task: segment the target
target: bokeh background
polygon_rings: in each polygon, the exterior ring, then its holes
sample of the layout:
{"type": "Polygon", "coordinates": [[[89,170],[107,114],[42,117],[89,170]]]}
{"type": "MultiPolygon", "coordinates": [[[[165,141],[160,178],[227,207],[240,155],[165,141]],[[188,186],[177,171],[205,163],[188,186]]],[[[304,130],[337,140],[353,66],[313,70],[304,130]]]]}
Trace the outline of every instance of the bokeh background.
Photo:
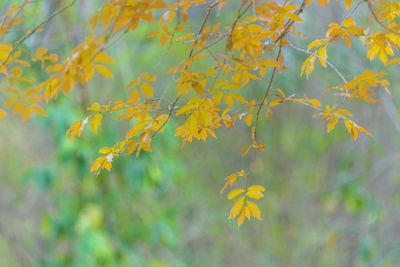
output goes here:
{"type": "MultiPolygon", "coordinates": [[[[367,69],[387,69],[393,92],[393,100],[378,92],[379,104],[369,104],[356,100],[349,101],[343,105],[355,115],[355,121],[370,131],[374,137],[362,135],[355,142],[341,124],[329,135],[320,120],[312,118],[313,112],[298,104],[284,104],[275,108],[273,120],[261,119],[260,137],[266,145],[265,151],[242,158],[240,151],[251,140],[249,129],[239,125],[229,130],[217,130],[218,139],[181,146],[179,138],[174,136],[174,127],[182,121],[172,120],[165,132],[154,139],[152,152],[120,157],[113,162],[113,170],[95,176],[88,171],[100,147],[113,145],[124,133],[126,125],[106,117],[98,134],[86,131],[71,143],[65,133],[73,122],[86,116],[86,108],[93,102],[105,103],[125,97],[124,86],[143,71],[158,74],[157,91],[172,99],[174,95],[173,82],[164,73],[187,56],[186,47],[177,45],[167,54],[156,38],[150,39],[145,37],[155,26],[143,24],[135,33],[129,34],[109,48],[108,53],[117,60],[111,65],[115,79],[104,79],[99,75],[85,86],[79,86],[67,97],[61,96],[46,107],[48,117],[36,118],[23,124],[18,117],[3,118],[0,132],[0,266],[244,266],[400,266],[400,122],[398,109],[400,105],[398,66],[385,67],[379,62],[371,62],[365,58],[367,49],[354,39],[352,50],[339,41],[328,48],[329,59],[349,78],[367,69]],[[238,228],[235,221],[227,219],[232,203],[218,193],[226,176],[242,169],[251,170],[251,183],[264,185],[267,189],[265,197],[259,201],[263,221],[251,220],[238,228]]],[[[34,35],[26,41],[25,48],[34,50],[44,46],[64,58],[89,34],[88,21],[103,1],[81,0],[67,11],[48,23],[43,33],[34,35]]],[[[283,48],[287,70],[277,76],[272,88],[281,88],[288,94],[293,93],[319,99],[325,104],[339,102],[331,93],[324,93],[325,88],[340,84],[340,80],[332,70],[323,68],[318,64],[308,80],[300,76],[301,65],[307,56],[290,48],[283,48]]],[[[346,12],[343,1],[333,1],[324,9],[314,2],[302,15],[304,22],[296,29],[307,35],[307,39],[289,35],[291,42],[304,49],[311,40],[323,37],[330,22],[340,23],[349,15],[366,28],[377,29],[364,2],[346,12]]],[[[34,27],[39,21],[64,5],[67,1],[43,1],[30,4],[21,15],[26,19],[20,28],[27,29],[34,27]]],[[[260,98],[265,88],[266,80],[249,85],[243,94],[248,98],[260,98]]],[[[191,11],[191,25],[198,29],[207,7],[199,6],[191,11]]],[[[222,22],[229,25],[236,12],[212,13],[210,23],[222,22]]],[[[29,71],[40,81],[48,75],[34,64],[29,71]]],[[[5,12],[12,1],[0,0],[1,13],[5,12]]],[[[241,1],[230,1],[227,7],[233,10],[241,1]]],[[[15,39],[19,36],[17,32],[9,37],[15,39]]]]}

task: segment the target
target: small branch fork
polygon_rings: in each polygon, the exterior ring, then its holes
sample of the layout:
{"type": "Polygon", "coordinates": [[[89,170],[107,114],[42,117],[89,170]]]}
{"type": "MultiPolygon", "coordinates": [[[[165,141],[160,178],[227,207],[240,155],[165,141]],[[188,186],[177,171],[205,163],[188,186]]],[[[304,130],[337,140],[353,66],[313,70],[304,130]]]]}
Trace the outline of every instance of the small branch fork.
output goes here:
{"type": "MultiPolygon", "coordinates": [[[[259,104],[256,115],[255,125],[254,138],[256,142],[257,140],[257,136],[258,122],[261,109],[265,102],[267,98],[275,76],[276,71],[278,67],[279,66],[275,66],[272,73],[267,87],[266,92],[262,100],[259,104]]],[[[281,55],[282,43],[282,41],[281,40],[279,47],[278,54],[276,58],[277,63],[281,55]]]]}
{"type": "MultiPolygon", "coordinates": [[[[275,66],[272,73],[267,87],[266,92],[262,100],[259,104],[259,106],[257,110],[255,123],[254,138],[254,139],[257,143],[257,133],[259,117],[261,109],[266,101],[276,73],[278,66],[275,66]]],[[[286,35],[291,27],[292,27],[295,21],[291,19],[289,19],[280,35],[274,40],[274,44],[278,43],[279,41],[279,47],[278,54],[276,58],[277,63],[281,55],[282,45],[282,40],[284,40],[286,35]]],[[[306,5],[306,0],[303,0],[303,1],[299,8],[296,10],[295,15],[299,15],[303,12],[306,5]]]]}
{"type": "Polygon", "coordinates": [[[347,83],[347,80],[341,72],[330,62],[317,54],[310,51],[299,48],[295,46],[290,42],[286,39],[285,39],[289,46],[294,49],[301,52],[314,56],[322,60],[334,70],[342,80],[345,83],[347,83]]]}
{"type": "MultiPolygon", "coordinates": [[[[168,116],[164,123],[152,134],[152,138],[153,137],[167,124],[171,117],[174,109],[181,96],[179,94],[169,107],[169,111],[168,116]]],[[[208,7],[206,16],[205,16],[201,26],[198,32],[198,34],[194,42],[198,42],[197,41],[205,26],[207,21],[208,21],[210,15],[213,8],[215,8],[219,2],[219,0],[215,2],[208,7]]],[[[193,54],[195,47],[194,45],[190,50],[188,58],[191,58],[193,54]]],[[[186,66],[185,69],[188,69],[189,66],[186,66]]]]}

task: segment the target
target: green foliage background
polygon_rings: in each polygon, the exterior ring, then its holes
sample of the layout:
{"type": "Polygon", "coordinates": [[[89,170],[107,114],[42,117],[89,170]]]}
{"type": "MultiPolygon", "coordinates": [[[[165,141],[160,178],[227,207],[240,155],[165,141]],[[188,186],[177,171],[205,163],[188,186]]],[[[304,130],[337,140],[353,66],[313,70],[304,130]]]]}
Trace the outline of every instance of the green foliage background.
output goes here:
{"type": "MultiPolygon", "coordinates": [[[[86,86],[77,87],[69,97],[61,96],[46,107],[49,117],[35,119],[23,124],[15,117],[4,118],[0,131],[0,266],[397,266],[400,262],[399,158],[399,116],[395,105],[399,103],[397,67],[391,67],[392,77],[393,102],[384,96],[379,104],[366,104],[355,101],[346,105],[360,123],[373,133],[373,138],[363,136],[355,143],[341,124],[329,135],[318,120],[311,119],[313,112],[295,104],[285,104],[275,108],[273,120],[262,119],[260,136],[266,145],[266,151],[243,158],[239,151],[250,142],[250,134],[245,127],[234,127],[231,131],[219,130],[217,140],[188,144],[182,149],[173,129],[180,121],[172,121],[164,133],[154,138],[153,153],[142,153],[140,157],[122,156],[115,161],[111,172],[104,172],[97,177],[88,172],[101,146],[111,145],[123,135],[126,126],[106,118],[97,136],[88,130],[72,142],[64,134],[75,120],[85,117],[85,108],[92,102],[105,103],[125,96],[124,86],[141,72],[158,73],[162,79],[158,81],[159,91],[174,96],[174,89],[169,77],[163,74],[171,67],[170,62],[178,63],[187,56],[184,47],[177,46],[164,56],[165,50],[156,39],[148,39],[144,36],[154,29],[143,24],[134,34],[127,35],[107,51],[117,60],[112,66],[115,76],[114,80],[95,79],[86,86]],[[267,187],[265,197],[259,201],[263,220],[246,222],[241,228],[227,218],[232,203],[219,193],[224,177],[241,169],[250,169],[252,182],[267,187]]],[[[88,34],[87,23],[101,1],[80,1],[72,8],[49,23],[42,35],[35,35],[26,42],[26,48],[46,47],[64,57],[88,34]]],[[[274,88],[281,88],[286,92],[320,98],[327,104],[335,97],[322,92],[339,81],[333,72],[318,65],[308,81],[299,77],[301,66],[307,56],[285,47],[287,71],[277,76],[274,88]]],[[[341,22],[347,14],[342,3],[333,1],[324,11],[314,3],[310,8],[328,13],[322,18],[315,12],[306,12],[303,16],[305,23],[300,30],[311,38],[321,38],[330,22],[341,22]]],[[[370,62],[361,56],[364,48],[357,44],[351,51],[343,45],[336,45],[328,51],[329,58],[346,74],[355,75],[365,68],[380,69],[381,65],[370,62]]],[[[39,1],[25,9],[25,28],[32,28],[42,18],[63,5],[63,1],[39,1]]],[[[247,97],[262,96],[266,81],[250,85],[247,97]]],[[[205,10],[201,6],[193,14],[193,25],[198,25],[205,10]]],[[[360,21],[368,22],[365,5],[354,11],[360,14],[360,21]]],[[[33,65],[30,75],[44,79],[46,75],[33,65]]],[[[214,21],[231,21],[228,13],[213,17],[214,21]]],[[[302,48],[310,41],[293,37],[302,48]]],[[[5,11],[10,1],[1,0],[1,10],[5,11]]],[[[19,37],[17,32],[9,38],[19,37]]]]}

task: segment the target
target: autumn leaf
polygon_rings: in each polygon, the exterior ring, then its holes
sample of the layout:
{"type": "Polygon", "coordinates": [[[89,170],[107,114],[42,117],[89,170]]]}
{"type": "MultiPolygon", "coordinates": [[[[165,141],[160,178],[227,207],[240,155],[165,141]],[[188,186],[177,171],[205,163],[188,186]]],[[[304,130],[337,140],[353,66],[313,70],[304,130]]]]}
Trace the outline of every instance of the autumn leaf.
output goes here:
{"type": "Polygon", "coordinates": [[[106,78],[113,78],[113,74],[112,74],[111,70],[110,70],[106,67],[102,65],[96,65],[95,67],[98,72],[106,78]]]}
{"type": "Polygon", "coordinates": [[[230,212],[229,219],[232,219],[238,216],[240,213],[244,204],[244,200],[245,196],[242,196],[235,202],[230,212]]]}
{"type": "Polygon", "coordinates": [[[249,201],[246,201],[246,204],[250,211],[251,215],[259,220],[261,220],[261,212],[257,205],[253,202],[249,201]]]}
{"type": "Polygon", "coordinates": [[[141,85],[141,89],[144,94],[148,97],[153,97],[153,88],[150,84],[146,83],[142,83],[141,85]]]}
{"type": "Polygon", "coordinates": [[[94,115],[92,119],[91,124],[92,129],[96,134],[98,129],[98,128],[101,124],[102,114],[100,113],[98,113],[94,115]]]}
{"type": "Polygon", "coordinates": [[[234,198],[244,192],[246,191],[243,189],[235,189],[233,190],[229,193],[227,198],[229,199],[229,200],[234,198]]]}
{"type": "Polygon", "coordinates": [[[328,122],[327,127],[327,131],[328,133],[334,129],[339,120],[340,119],[336,116],[335,116],[328,122]]]}

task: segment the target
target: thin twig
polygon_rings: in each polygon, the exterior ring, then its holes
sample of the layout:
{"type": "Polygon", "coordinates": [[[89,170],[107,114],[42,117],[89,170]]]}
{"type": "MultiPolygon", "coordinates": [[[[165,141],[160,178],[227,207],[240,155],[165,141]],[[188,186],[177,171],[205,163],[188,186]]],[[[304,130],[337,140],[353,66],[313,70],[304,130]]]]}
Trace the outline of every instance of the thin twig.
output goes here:
{"type": "Polygon", "coordinates": [[[317,54],[310,51],[299,48],[295,46],[290,42],[286,39],[286,41],[290,47],[298,51],[311,55],[320,59],[323,61],[333,69],[338,75],[342,80],[345,83],[347,83],[347,81],[343,74],[331,63],[327,60],[317,54]]]}
{"type": "Polygon", "coordinates": [[[7,60],[4,60],[0,66],[0,68],[6,64],[10,58],[12,54],[14,54],[18,48],[22,45],[22,43],[32,35],[42,26],[47,23],[51,20],[58,15],[63,12],[70,7],[76,2],[76,0],[72,0],[72,2],[59,10],[55,12],[48,17],[40,23],[28,33],[21,39],[17,42],[15,47],[13,49],[8,55],[6,59],[7,60]]]}
{"type": "MultiPolygon", "coordinates": [[[[279,66],[275,65],[272,74],[267,87],[266,92],[262,100],[259,105],[256,115],[255,125],[254,138],[256,142],[257,140],[257,132],[259,116],[261,109],[264,103],[267,98],[273,81],[275,76],[276,71],[278,67],[279,66]]],[[[281,55],[282,41],[279,46],[278,54],[276,58],[276,61],[278,61],[281,55]]]]}

